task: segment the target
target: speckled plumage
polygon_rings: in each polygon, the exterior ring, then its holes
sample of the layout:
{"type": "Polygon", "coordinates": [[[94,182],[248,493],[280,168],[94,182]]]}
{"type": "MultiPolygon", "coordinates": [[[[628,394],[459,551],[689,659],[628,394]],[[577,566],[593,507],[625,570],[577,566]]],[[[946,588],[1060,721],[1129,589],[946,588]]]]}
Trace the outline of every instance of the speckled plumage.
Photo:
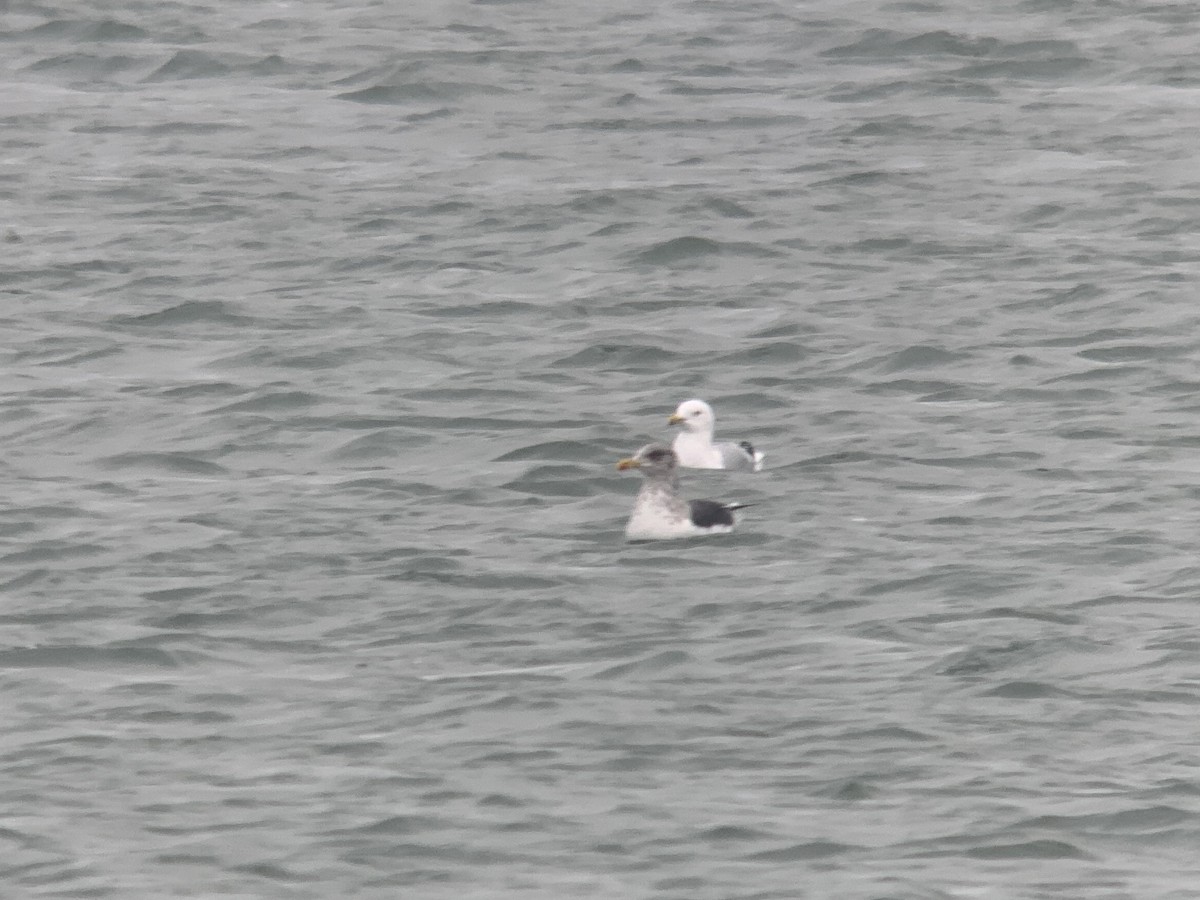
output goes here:
{"type": "Polygon", "coordinates": [[[651,444],[643,447],[631,457],[617,463],[619,469],[638,468],[645,477],[624,532],[628,540],[659,540],[728,532],[735,524],[733,512],[745,504],[725,504],[709,500],[684,501],[679,495],[677,477],[678,458],[672,449],[662,444],[651,444]]]}

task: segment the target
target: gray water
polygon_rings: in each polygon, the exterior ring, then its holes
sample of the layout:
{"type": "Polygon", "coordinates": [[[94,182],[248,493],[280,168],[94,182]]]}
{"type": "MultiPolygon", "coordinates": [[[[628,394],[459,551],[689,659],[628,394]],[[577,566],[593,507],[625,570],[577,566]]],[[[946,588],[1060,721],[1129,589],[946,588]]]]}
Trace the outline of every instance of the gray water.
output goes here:
{"type": "Polygon", "coordinates": [[[3,329],[0,536],[0,896],[63,898],[889,898],[1195,898],[1200,892],[1200,345],[1200,56],[1200,18],[1191,3],[732,2],[116,3],[5,3],[0,11],[0,319],[3,329]],[[629,546],[620,534],[639,479],[613,462],[666,431],[666,415],[691,395],[714,403],[720,436],[752,439],[768,456],[763,474],[689,473],[686,495],[753,503],[735,535],[629,546]]]}

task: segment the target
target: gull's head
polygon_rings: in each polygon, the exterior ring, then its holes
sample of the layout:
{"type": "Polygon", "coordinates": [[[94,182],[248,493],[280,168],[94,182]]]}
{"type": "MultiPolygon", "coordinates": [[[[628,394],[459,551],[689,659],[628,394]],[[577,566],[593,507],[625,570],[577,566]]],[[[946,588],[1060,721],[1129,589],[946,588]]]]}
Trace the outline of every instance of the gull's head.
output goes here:
{"type": "Polygon", "coordinates": [[[670,425],[678,425],[690,432],[711,432],[714,426],[715,418],[712,408],[704,401],[697,399],[691,399],[682,402],[668,420],[670,425]]]}
{"type": "Polygon", "coordinates": [[[678,462],[677,456],[671,448],[662,444],[650,444],[641,448],[631,457],[620,460],[617,464],[617,470],[625,470],[633,468],[639,469],[644,476],[651,478],[670,476],[676,469],[678,462]]]}

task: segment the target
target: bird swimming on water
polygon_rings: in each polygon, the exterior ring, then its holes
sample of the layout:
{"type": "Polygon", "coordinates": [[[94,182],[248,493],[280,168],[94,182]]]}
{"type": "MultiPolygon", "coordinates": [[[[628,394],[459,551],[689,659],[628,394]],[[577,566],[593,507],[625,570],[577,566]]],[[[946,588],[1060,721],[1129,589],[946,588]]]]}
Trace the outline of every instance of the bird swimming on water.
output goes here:
{"type": "Polygon", "coordinates": [[[619,470],[638,469],[645,479],[636,499],[625,530],[627,540],[660,540],[729,532],[735,525],[734,512],[748,504],[724,503],[708,500],[685,501],[678,494],[677,474],[678,460],[676,453],[664,444],[650,444],[641,448],[631,457],[620,460],[616,465],[619,470]]]}
{"type": "Polygon", "coordinates": [[[682,430],[675,438],[672,445],[681,466],[693,468],[739,470],[761,472],[764,456],[747,441],[736,443],[729,442],[713,443],[715,416],[710,404],[698,399],[691,399],[682,402],[668,420],[668,424],[681,426],[682,430]]]}

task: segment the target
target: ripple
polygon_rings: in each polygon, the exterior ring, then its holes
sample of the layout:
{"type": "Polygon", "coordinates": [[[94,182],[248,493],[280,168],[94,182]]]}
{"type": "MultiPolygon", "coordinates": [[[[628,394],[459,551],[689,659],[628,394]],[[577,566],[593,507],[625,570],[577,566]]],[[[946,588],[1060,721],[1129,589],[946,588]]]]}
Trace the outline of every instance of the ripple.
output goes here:
{"type": "Polygon", "coordinates": [[[735,256],[767,258],[781,257],[783,253],[757,243],[741,242],[721,242],[694,236],[684,236],[655,244],[639,252],[636,257],[636,261],[643,264],[669,266],[705,258],[729,254],[735,256]]]}
{"type": "Polygon", "coordinates": [[[155,648],[123,645],[111,645],[104,647],[78,646],[52,646],[24,649],[14,649],[0,650],[0,666],[15,668],[49,668],[120,669],[128,667],[141,668],[175,668],[180,665],[174,655],[155,648]]]}
{"type": "Polygon", "coordinates": [[[121,470],[142,474],[159,473],[207,477],[219,477],[228,476],[228,470],[220,465],[183,452],[127,452],[103,458],[97,461],[100,466],[110,470],[121,470]]]}
{"type": "Polygon", "coordinates": [[[197,50],[179,50],[166,62],[146,77],[146,82],[157,82],[203,78],[220,78],[228,75],[233,71],[233,67],[220,59],[216,55],[197,50]]]}
{"type": "Polygon", "coordinates": [[[221,301],[187,301],[159,311],[145,314],[117,316],[110,320],[113,324],[131,326],[175,327],[181,325],[204,323],[231,325],[244,325],[250,323],[252,319],[234,312],[231,306],[221,301]]]}
{"type": "Polygon", "coordinates": [[[746,860],[756,862],[799,862],[829,858],[852,852],[858,848],[852,846],[829,841],[813,841],[770,850],[757,852],[746,857],[746,860]]]}
{"type": "Polygon", "coordinates": [[[666,671],[676,668],[690,661],[692,657],[681,651],[665,651],[636,660],[609,667],[596,673],[591,677],[603,679],[613,679],[622,678],[634,674],[642,674],[666,671]]]}
{"type": "Polygon", "coordinates": [[[1009,844],[997,844],[985,846],[978,846],[967,849],[966,854],[972,858],[997,860],[1008,859],[1070,859],[1085,860],[1093,858],[1073,844],[1061,841],[1043,839],[1009,844]]]}

